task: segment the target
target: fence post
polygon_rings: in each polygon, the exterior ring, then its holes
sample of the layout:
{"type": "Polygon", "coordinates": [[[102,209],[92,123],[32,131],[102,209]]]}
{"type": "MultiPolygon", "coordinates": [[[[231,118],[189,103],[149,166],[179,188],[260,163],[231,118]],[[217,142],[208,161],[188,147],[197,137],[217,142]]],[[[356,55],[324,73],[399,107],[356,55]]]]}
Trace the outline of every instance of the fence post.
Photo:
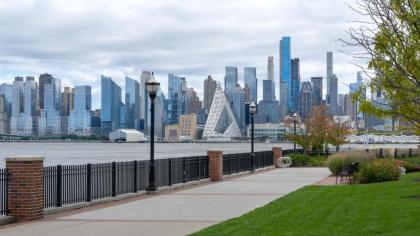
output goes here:
{"type": "Polygon", "coordinates": [[[198,175],[197,179],[200,180],[201,178],[200,171],[201,173],[200,162],[201,156],[198,156],[198,168],[197,166],[198,170],[198,175]]]}
{"type": "Polygon", "coordinates": [[[62,205],[62,167],[61,165],[57,165],[56,186],[56,205],[57,207],[61,207],[62,205]]]}
{"type": "Polygon", "coordinates": [[[216,149],[212,149],[207,151],[207,154],[209,158],[209,171],[208,171],[211,181],[222,181],[223,179],[223,151],[221,150],[216,149]]]}
{"type": "Polygon", "coordinates": [[[186,157],[182,158],[183,166],[183,183],[186,183],[186,158],[184,158],[186,157]]]}
{"type": "Polygon", "coordinates": [[[379,150],[379,154],[380,158],[383,158],[383,148],[380,148],[379,150]]]}
{"type": "Polygon", "coordinates": [[[133,162],[133,192],[136,193],[137,191],[137,162],[135,159],[133,162]]]}
{"type": "Polygon", "coordinates": [[[239,159],[239,155],[237,152],[236,157],[237,165],[236,169],[237,167],[237,172],[239,172],[240,168],[240,163],[239,165],[240,162],[239,161],[240,157],[239,159]]]}
{"type": "Polygon", "coordinates": [[[19,221],[24,220],[33,220],[43,218],[44,214],[44,196],[43,163],[44,157],[35,157],[27,156],[25,157],[16,157],[6,158],[6,168],[10,174],[10,178],[8,181],[7,203],[8,215],[13,216],[19,221]]]}
{"type": "Polygon", "coordinates": [[[397,158],[397,148],[395,148],[394,151],[394,158],[397,158]]]}
{"type": "Polygon", "coordinates": [[[170,157],[168,160],[168,186],[171,186],[172,184],[172,160],[170,157]]]}
{"type": "Polygon", "coordinates": [[[412,157],[412,150],[413,149],[409,148],[409,157],[412,157]]]}
{"type": "Polygon", "coordinates": [[[116,195],[116,162],[112,162],[112,196],[115,197],[116,195]]]}
{"type": "Polygon", "coordinates": [[[87,171],[86,182],[87,180],[86,185],[86,201],[89,202],[90,202],[92,198],[91,189],[91,180],[92,182],[91,173],[91,164],[89,164],[91,163],[87,164],[87,171]]]}
{"type": "Polygon", "coordinates": [[[275,168],[280,168],[281,166],[282,152],[282,148],[280,147],[273,147],[272,150],[273,162],[273,166],[274,164],[275,168]]]}

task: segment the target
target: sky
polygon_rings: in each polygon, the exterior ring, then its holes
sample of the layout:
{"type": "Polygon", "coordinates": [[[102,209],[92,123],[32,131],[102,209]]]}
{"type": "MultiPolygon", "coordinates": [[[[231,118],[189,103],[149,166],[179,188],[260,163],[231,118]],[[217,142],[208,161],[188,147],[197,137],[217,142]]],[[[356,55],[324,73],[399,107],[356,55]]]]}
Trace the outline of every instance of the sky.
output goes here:
{"type": "Polygon", "coordinates": [[[167,74],[171,73],[186,77],[188,87],[193,87],[202,99],[203,89],[203,82],[209,74],[223,85],[225,65],[237,66],[239,71],[239,81],[243,86],[243,68],[247,66],[256,67],[259,81],[259,97],[262,98],[262,80],[267,78],[267,56],[275,56],[275,69],[276,90],[278,94],[279,62],[279,41],[282,36],[290,36],[292,43],[292,57],[300,58],[301,79],[306,82],[313,76],[326,76],[326,51],[334,51],[334,71],[339,80],[339,93],[348,92],[348,84],[356,81],[356,74],[359,68],[352,63],[361,64],[342,52],[342,43],[337,40],[347,38],[345,31],[360,17],[345,4],[353,4],[355,0],[342,1],[332,0],[229,0],[155,0],[151,1],[129,0],[0,0],[0,84],[4,82],[11,83],[15,76],[37,76],[46,72],[62,80],[63,86],[92,85],[93,108],[100,108],[100,74],[110,76],[124,89],[124,79],[126,75],[139,80],[142,70],[153,71],[164,92],[167,93],[167,74]]]}

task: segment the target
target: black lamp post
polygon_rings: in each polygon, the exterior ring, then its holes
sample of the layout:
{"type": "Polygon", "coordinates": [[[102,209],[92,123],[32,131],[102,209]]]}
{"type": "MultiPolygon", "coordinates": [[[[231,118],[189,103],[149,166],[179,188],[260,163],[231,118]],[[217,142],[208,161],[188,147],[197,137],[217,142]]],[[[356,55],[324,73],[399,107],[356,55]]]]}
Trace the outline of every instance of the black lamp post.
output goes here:
{"type": "Polygon", "coordinates": [[[255,170],[254,165],[254,116],[257,112],[257,110],[256,106],[254,102],[252,102],[249,107],[249,109],[251,116],[251,171],[253,172],[255,170]]]}
{"type": "Polygon", "coordinates": [[[149,184],[147,190],[148,191],[155,191],[158,189],[155,185],[155,169],[154,148],[154,125],[155,121],[154,116],[154,105],[155,107],[154,101],[156,97],[156,95],[160,85],[160,83],[153,78],[148,80],[145,84],[151,100],[151,114],[150,145],[150,153],[149,174],[149,184]]]}
{"type": "MultiPolygon", "coordinates": [[[[294,125],[294,135],[296,135],[296,124],[298,121],[299,116],[298,116],[296,112],[294,112],[292,116],[292,120],[294,125]]],[[[294,152],[296,152],[296,142],[294,142],[294,152]]]]}

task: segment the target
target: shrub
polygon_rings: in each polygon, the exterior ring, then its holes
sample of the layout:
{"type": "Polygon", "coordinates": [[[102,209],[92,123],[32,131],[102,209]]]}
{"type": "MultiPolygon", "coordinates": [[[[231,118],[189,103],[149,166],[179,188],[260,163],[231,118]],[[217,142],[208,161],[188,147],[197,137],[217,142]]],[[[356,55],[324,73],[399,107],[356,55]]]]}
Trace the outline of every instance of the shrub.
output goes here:
{"type": "Polygon", "coordinates": [[[325,165],[327,158],[321,156],[311,157],[305,154],[290,154],[290,156],[292,160],[292,166],[298,167],[305,166],[325,166],[325,165]]]}
{"type": "Polygon", "coordinates": [[[367,153],[363,150],[357,150],[359,151],[345,152],[341,152],[331,155],[328,159],[327,164],[330,170],[334,175],[338,175],[343,167],[347,165],[349,165],[355,162],[359,162],[359,164],[361,164],[366,161],[371,160],[375,158],[375,154],[373,153],[367,153]]]}
{"type": "Polygon", "coordinates": [[[354,176],[356,180],[361,183],[365,183],[380,182],[387,181],[396,180],[400,177],[400,172],[399,168],[392,159],[378,159],[366,161],[362,164],[360,169],[354,176]]]}

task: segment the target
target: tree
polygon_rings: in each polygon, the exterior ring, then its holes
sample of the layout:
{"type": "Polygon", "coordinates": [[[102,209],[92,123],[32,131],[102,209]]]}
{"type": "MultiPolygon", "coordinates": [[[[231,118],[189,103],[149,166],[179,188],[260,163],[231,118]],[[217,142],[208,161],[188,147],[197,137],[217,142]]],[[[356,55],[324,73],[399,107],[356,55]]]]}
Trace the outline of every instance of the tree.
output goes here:
{"type": "Polygon", "coordinates": [[[399,117],[413,125],[416,133],[420,133],[420,12],[420,0],[361,0],[350,8],[360,14],[362,19],[367,19],[358,22],[358,26],[350,28],[347,32],[349,37],[349,40],[341,40],[345,46],[355,47],[362,50],[355,53],[348,53],[356,58],[368,60],[367,66],[361,66],[361,67],[369,79],[363,87],[358,92],[354,93],[353,99],[359,101],[361,111],[369,113],[379,117],[399,117]],[[381,91],[386,98],[386,103],[379,103],[375,101],[368,100],[363,92],[367,87],[374,91],[381,91]]]}
{"type": "Polygon", "coordinates": [[[336,147],[336,151],[338,152],[342,144],[346,143],[346,139],[349,134],[351,134],[351,130],[350,123],[347,119],[347,121],[335,120],[337,121],[332,120],[330,124],[330,128],[328,130],[328,137],[327,135],[328,142],[336,147]]]}

